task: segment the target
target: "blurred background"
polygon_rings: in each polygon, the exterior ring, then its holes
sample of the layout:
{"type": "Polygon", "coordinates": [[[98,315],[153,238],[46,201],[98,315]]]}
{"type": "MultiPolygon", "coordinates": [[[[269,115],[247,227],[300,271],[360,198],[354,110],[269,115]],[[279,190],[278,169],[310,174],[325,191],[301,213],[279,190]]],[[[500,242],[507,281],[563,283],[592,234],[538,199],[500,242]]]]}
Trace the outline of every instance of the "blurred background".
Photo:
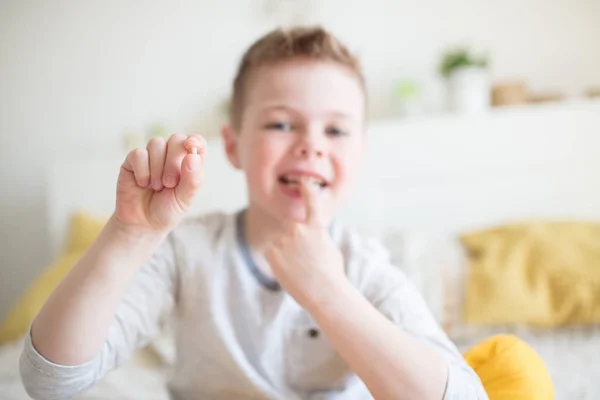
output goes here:
{"type": "Polygon", "coordinates": [[[143,1],[5,1],[0,2],[0,125],[2,160],[1,184],[4,189],[0,209],[2,226],[0,284],[0,317],[37,269],[49,261],[45,208],[44,170],[53,159],[78,155],[111,155],[121,151],[126,135],[146,135],[154,129],[161,132],[196,131],[208,136],[217,134],[237,63],[244,49],[260,35],[279,25],[320,23],[344,40],[361,58],[369,87],[372,119],[393,118],[406,114],[443,112],[446,99],[439,65],[446,51],[462,45],[487,58],[492,82],[514,84],[506,90],[521,99],[524,83],[532,96],[582,97],[600,85],[600,2],[596,0],[428,0],[421,2],[397,0],[249,0],[149,2],[143,1]],[[14,274],[18,270],[30,270],[32,274],[14,274]]]}
{"type": "MultiPolygon", "coordinates": [[[[0,321],[21,293],[56,256],[51,243],[62,240],[49,227],[48,193],[57,190],[48,183],[60,181],[61,176],[48,177],[51,164],[90,158],[122,159],[127,150],[155,135],[167,135],[173,132],[197,132],[215,138],[224,120],[231,84],[241,54],[256,38],[279,25],[322,24],[358,54],[364,67],[370,99],[369,117],[374,127],[410,127],[416,134],[435,130],[443,138],[444,146],[462,157],[478,149],[452,142],[451,134],[500,126],[512,142],[490,141],[506,149],[519,147],[520,136],[529,154],[547,151],[550,159],[569,147],[568,130],[600,133],[597,116],[600,111],[600,1],[596,0],[309,0],[134,1],[22,1],[0,1],[0,128],[2,157],[0,211],[0,321]],[[553,145],[544,148],[545,130],[560,125],[561,134],[547,133],[553,145]],[[535,125],[536,132],[527,139],[527,128],[535,125]],[[537,123],[544,120],[551,121],[547,127],[537,123]],[[466,121],[477,121],[466,129],[466,121]]],[[[569,160],[591,160],[592,143],[574,139],[578,143],[569,160]]],[[[586,215],[600,215],[600,204],[586,203],[586,215]]],[[[581,185],[599,187],[598,179],[581,185]]],[[[432,151],[423,145],[419,154],[432,151]]]]}

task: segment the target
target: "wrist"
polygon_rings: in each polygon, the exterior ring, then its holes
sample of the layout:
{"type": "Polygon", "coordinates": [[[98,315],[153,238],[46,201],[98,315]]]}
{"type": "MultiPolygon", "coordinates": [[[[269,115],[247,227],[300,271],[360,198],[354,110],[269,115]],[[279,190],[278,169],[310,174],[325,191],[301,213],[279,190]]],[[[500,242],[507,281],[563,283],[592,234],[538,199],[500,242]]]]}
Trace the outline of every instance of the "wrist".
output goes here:
{"type": "Polygon", "coordinates": [[[337,309],[347,303],[345,299],[355,294],[357,290],[347,278],[344,274],[342,278],[322,283],[319,287],[309,291],[303,304],[304,308],[312,314],[323,311],[326,309],[337,309]]]}
{"type": "Polygon", "coordinates": [[[102,231],[107,233],[109,237],[115,238],[125,243],[134,244],[154,243],[162,241],[167,236],[168,232],[167,230],[158,230],[146,227],[141,227],[133,226],[120,222],[116,215],[113,214],[102,231]]]}
{"type": "Polygon", "coordinates": [[[156,250],[165,239],[166,233],[148,230],[136,230],[125,227],[112,216],[109,220],[96,239],[83,255],[80,261],[87,271],[97,270],[102,271],[101,275],[106,276],[108,280],[114,280],[115,276],[126,280],[139,269],[156,250]]]}
{"type": "Polygon", "coordinates": [[[157,249],[167,236],[167,232],[163,232],[147,229],[133,229],[122,224],[113,216],[109,220],[100,233],[98,237],[90,247],[87,252],[92,258],[106,258],[112,260],[106,263],[112,265],[116,268],[130,268],[120,264],[124,263],[130,265],[141,265],[140,261],[144,261],[157,249]]]}

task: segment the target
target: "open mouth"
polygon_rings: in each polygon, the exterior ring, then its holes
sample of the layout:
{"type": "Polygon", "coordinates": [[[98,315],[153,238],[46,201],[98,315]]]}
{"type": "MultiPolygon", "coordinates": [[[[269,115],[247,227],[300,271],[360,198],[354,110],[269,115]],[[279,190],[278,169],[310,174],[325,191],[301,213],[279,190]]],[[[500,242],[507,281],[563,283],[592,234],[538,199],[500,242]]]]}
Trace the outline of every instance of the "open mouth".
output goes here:
{"type": "Polygon", "coordinates": [[[309,179],[311,183],[318,187],[322,189],[326,188],[328,186],[328,182],[323,179],[315,177],[302,178],[301,176],[291,175],[283,175],[278,178],[280,183],[290,187],[299,187],[302,179],[309,179]]]}

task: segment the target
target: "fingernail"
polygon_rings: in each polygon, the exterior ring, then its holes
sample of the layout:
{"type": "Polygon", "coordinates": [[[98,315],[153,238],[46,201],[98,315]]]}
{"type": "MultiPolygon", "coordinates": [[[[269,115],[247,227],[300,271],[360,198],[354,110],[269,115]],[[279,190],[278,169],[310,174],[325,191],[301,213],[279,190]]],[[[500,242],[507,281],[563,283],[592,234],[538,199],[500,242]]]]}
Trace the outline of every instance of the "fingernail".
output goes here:
{"type": "Polygon", "coordinates": [[[161,181],[159,180],[155,180],[152,184],[152,186],[155,191],[159,191],[163,189],[163,185],[161,181]]]}
{"type": "Polygon", "coordinates": [[[167,175],[165,178],[165,182],[167,186],[174,186],[176,185],[176,181],[174,176],[172,175],[167,175]]]}

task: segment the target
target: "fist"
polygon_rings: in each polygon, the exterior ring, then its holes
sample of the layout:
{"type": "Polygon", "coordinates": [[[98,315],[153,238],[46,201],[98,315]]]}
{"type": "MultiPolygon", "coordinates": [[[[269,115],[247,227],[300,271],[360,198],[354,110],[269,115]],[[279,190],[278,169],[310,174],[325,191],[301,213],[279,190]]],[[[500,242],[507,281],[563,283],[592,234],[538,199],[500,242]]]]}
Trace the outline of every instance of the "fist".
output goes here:
{"type": "Polygon", "coordinates": [[[168,232],[180,221],[188,210],[203,180],[203,161],[206,149],[206,142],[200,135],[190,135],[174,134],[167,140],[158,137],[150,140],[145,148],[136,148],[129,153],[121,167],[117,187],[117,195],[115,217],[117,223],[128,230],[168,232]]]}

